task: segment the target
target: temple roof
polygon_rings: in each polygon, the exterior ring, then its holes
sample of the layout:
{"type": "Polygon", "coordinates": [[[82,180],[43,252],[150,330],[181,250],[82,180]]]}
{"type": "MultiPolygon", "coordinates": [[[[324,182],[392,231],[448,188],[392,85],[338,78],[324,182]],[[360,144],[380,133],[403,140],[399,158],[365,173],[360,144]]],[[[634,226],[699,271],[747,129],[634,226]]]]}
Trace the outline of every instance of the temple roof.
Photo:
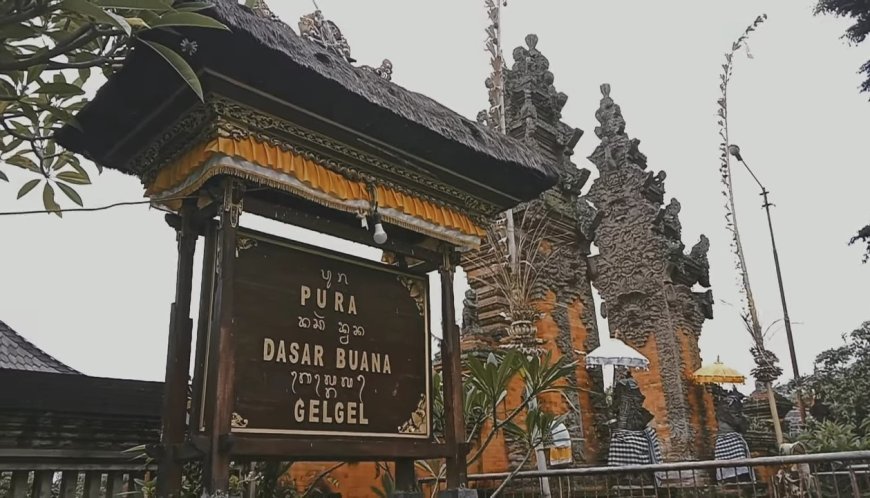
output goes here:
{"type": "Polygon", "coordinates": [[[46,353],[17,333],[6,324],[0,320],[0,369],[32,371],[37,372],[72,374],[81,374],[73,369],[46,353]]]}
{"type": "MultiPolygon", "coordinates": [[[[357,142],[374,139],[375,144],[421,160],[417,166],[442,181],[459,186],[465,181],[506,197],[514,204],[534,197],[557,182],[559,176],[550,162],[530,146],[491,130],[451,110],[428,97],[406,89],[364,68],[355,67],[341,56],[299,36],[285,23],[260,15],[235,0],[209,0],[214,6],[201,12],[225,23],[231,30],[182,28],[177,35],[157,31],[146,35],[166,45],[178,47],[183,38],[195,40],[197,49],[185,57],[199,73],[205,94],[233,90],[261,109],[291,108],[362,136],[357,142]]],[[[107,167],[142,177],[142,171],[130,171],[129,159],[163,131],[185,109],[197,103],[192,91],[180,91],[186,84],[151,50],[138,47],[117,74],[98,92],[94,100],[76,116],[81,129],[66,126],[59,135],[60,144],[107,167]]]]}

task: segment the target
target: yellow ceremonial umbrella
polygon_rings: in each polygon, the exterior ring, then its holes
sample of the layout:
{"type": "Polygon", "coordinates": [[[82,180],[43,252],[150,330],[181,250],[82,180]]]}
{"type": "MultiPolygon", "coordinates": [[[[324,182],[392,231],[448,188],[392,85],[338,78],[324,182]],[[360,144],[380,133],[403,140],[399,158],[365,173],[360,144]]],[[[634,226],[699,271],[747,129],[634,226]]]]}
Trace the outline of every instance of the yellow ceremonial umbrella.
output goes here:
{"type": "Polygon", "coordinates": [[[724,383],[745,384],[745,376],[734,369],[727,366],[721,362],[717,355],[717,360],[713,363],[702,367],[693,373],[693,377],[696,382],[703,384],[720,384],[724,383]]]}

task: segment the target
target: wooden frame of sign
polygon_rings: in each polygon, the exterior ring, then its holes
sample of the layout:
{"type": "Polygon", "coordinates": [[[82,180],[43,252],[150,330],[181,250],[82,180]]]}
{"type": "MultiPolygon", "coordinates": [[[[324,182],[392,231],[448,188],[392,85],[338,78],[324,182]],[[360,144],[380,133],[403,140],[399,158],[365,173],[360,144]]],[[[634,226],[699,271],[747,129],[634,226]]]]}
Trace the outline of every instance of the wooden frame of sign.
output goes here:
{"type": "MultiPolygon", "coordinates": [[[[232,282],[234,329],[234,394],[230,433],[236,438],[250,438],[248,448],[256,448],[263,437],[274,438],[262,451],[279,452],[285,440],[292,449],[297,439],[308,439],[319,443],[298,455],[325,458],[339,456],[320,446],[322,441],[363,438],[379,445],[387,444],[395,448],[431,441],[431,371],[428,282],[426,275],[249,230],[238,229],[232,282]]],[[[199,395],[200,412],[193,430],[197,433],[208,433],[211,421],[207,420],[205,406],[212,406],[216,389],[209,366],[217,363],[216,329],[211,322],[205,331],[204,390],[199,395]]],[[[217,289],[213,280],[207,303],[213,310],[217,289]]],[[[360,455],[342,450],[342,457],[371,457],[371,449],[360,455]]],[[[213,263],[211,273],[219,276],[221,269],[213,263]]],[[[207,237],[221,238],[223,229],[207,237]]]]}
{"type": "Polygon", "coordinates": [[[222,178],[223,201],[202,209],[186,200],[178,215],[167,215],[168,222],[178,231],[177,297],[171,311],[162,443],[149,451],[160,460],[160,476],[180,478],[181,462],[204,458],[207,488],[218,489],[226,482],[230,459],[394,460],[397,490],[415,489],[414,459],[447,458],[450,481],[465,482],[466,450],[462,420],[461,377],[458,328],[454,324],[453,269],[457,259],[453,248],[444,244],[437,250],[415,243],[412,235],[390,226],[391,239],[383,245],[374,244],[368,231],[351,228],[347,220],[323,215],[316,206],[278,202],[265,192],[245,195],[245,182],[230,177],[222,178]],[[398,256],[398,265],[388,265],[246,229],[239,224],[243,204],[247,211],[383,249],[398,256]],[[441,345],[444,384],[446,443],[433,440],[428,280],[427,273],[437,267],[441,274],[443,339],[441,345]],[[189,318],[195,246],[200,235],[205,239],[190,412],[186,389],[193,325],[189,318]]]}

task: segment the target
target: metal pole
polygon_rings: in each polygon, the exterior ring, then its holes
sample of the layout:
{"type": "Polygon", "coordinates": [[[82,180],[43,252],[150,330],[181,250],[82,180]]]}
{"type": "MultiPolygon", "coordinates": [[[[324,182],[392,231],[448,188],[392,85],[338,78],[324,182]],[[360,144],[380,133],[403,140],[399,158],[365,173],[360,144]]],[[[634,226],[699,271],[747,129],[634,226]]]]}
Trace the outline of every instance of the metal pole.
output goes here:
{"type": "Polygon", "coordinates": [[[771,204],[768,199],[769,191],[762,186],[762,194],[764,201],[763,207],[765,208],[770,234],[775,267],[783,312],[783,318],[785,326],[792,367],[797,390],[797,400],[800,416],[800,420],[803,425],[806,421],[806,412],[802,396],[801,382],[794,343],[792,330],[784,290],[779,260],[777,251],[770,210],[771,204]]]}
{"type": "Polygon", "coordinates": [[[729,153],[733,155],[747,170],[762,191],[763,201],[763,208],[765,209],[768,223],[772,246],[775,267],[783,312],[783,320],[785,325],[790,356],[797,393],[797,401],[801,423],[806,423],[806,410],[803,402],[801,380],[798,367],[790,319],[788,312],[777,249],[776,246],[770,211],[771,204],[768,198],[769,191],[764,186],[742,157],[738,146],[732,145],[729,149],[729,153]]]}

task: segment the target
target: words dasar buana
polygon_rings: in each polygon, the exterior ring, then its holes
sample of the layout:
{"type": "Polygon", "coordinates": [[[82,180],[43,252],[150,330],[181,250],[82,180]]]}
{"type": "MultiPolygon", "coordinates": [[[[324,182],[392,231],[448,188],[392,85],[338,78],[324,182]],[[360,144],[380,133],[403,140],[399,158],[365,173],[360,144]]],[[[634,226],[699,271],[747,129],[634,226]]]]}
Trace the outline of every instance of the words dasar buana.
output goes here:
{"type": "MultiPolygon", "coordinates": [[[[325,367],[324,352],[324,346],[317,344],[311,344],[263,338],[263,361],[270,362],[287,363],[295,365],[325,367]]],[[[336,347],[332,365],[339,370],[348,369],[352,371],[367,372],[391,375],[390,355],[386,353],[376,353],[336,347]]]]}

